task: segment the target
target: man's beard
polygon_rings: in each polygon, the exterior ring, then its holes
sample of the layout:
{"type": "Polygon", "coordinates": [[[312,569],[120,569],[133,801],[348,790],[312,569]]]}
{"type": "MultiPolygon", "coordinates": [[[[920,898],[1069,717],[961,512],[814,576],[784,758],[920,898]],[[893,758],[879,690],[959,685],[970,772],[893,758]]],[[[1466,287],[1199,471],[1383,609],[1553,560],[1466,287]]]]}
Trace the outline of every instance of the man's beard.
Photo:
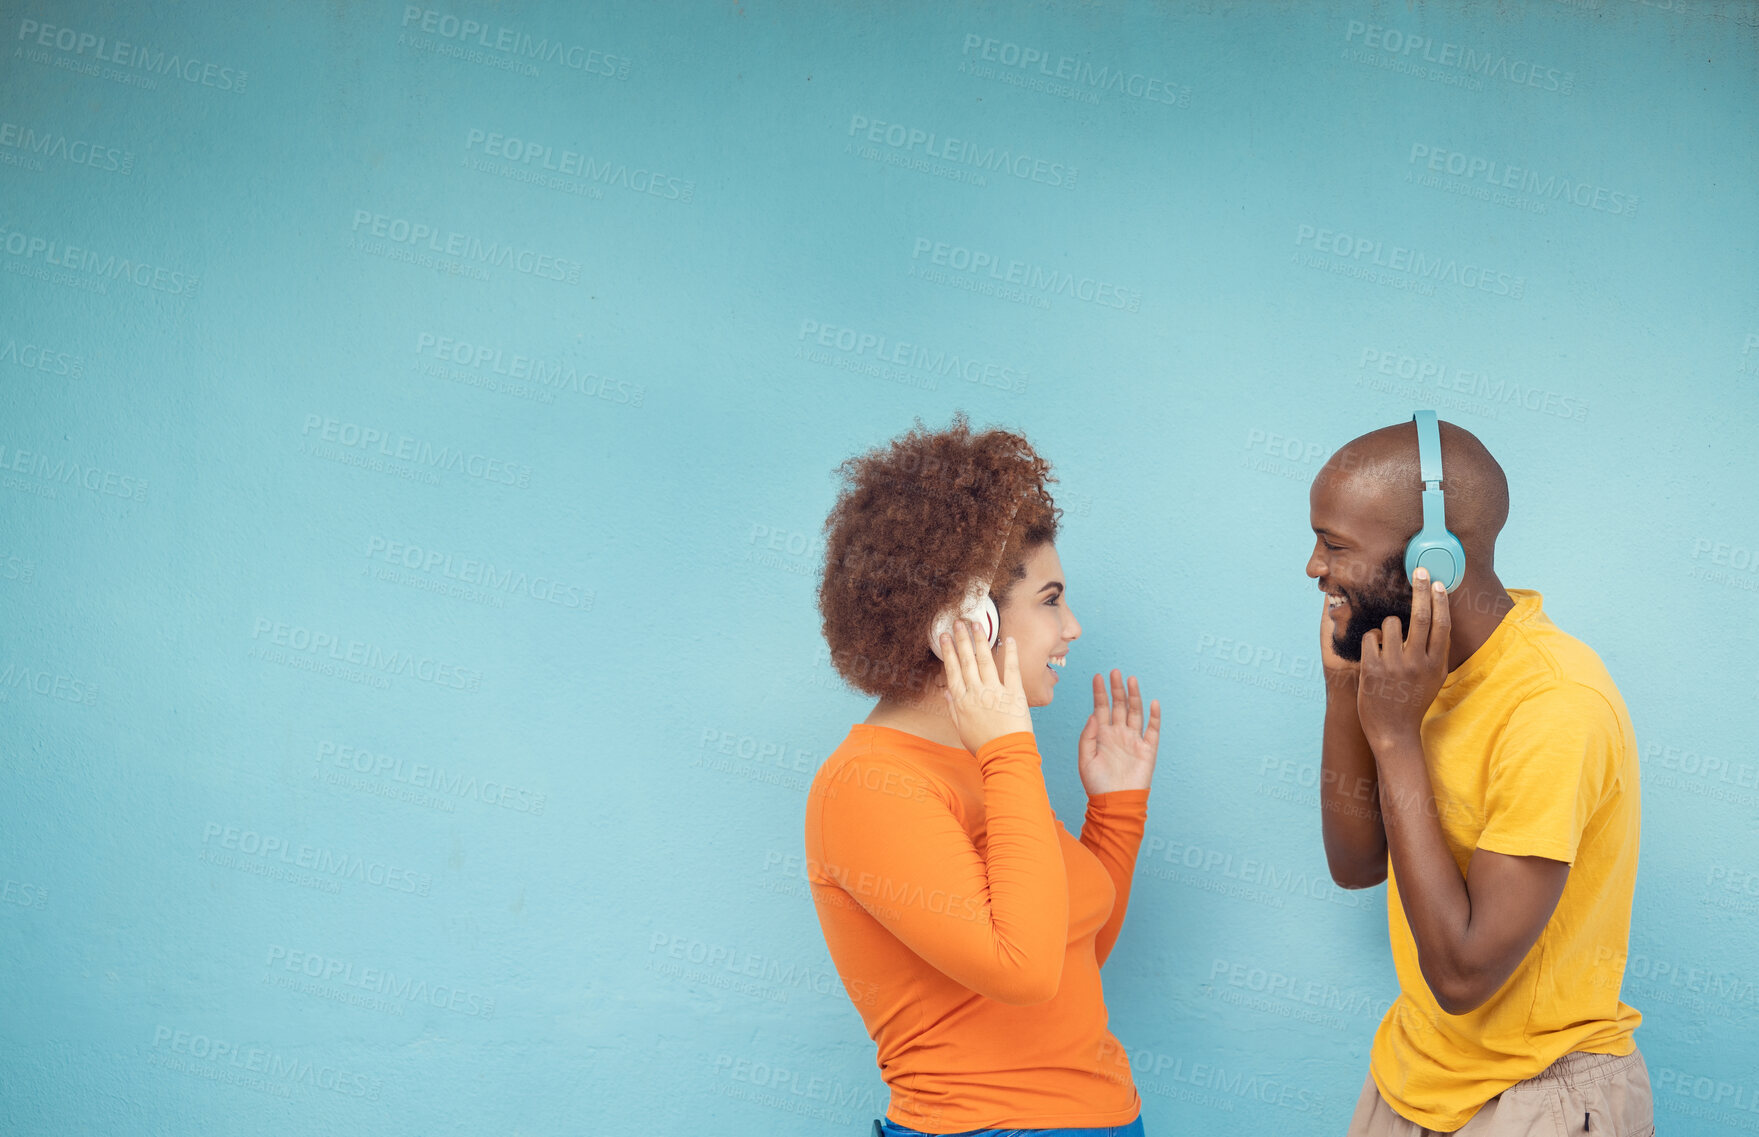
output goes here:
{"type": "Polygon", "coordinates": [[[1408,629],[1413,597],[1412,587],[1404,572],[1404,557],[1401,551],[1388,558],[1381,567],[1379,578],[1367,587],[1359,589],[1340,588],[1350,606],[1350,619],[1342,632],[1334,634],[1333,648],[1340,657],[1348,661],[1360,662],[1362,637],[1370,631],[1378,629],[1389,615],[1399,617],[1402,628],[1408,629]]]}

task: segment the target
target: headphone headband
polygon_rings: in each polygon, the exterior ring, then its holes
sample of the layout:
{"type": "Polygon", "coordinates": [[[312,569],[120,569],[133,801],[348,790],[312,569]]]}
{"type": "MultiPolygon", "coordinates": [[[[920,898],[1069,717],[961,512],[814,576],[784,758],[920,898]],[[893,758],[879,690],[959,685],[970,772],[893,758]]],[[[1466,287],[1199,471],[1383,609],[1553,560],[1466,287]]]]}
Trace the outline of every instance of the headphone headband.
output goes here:
{"type": "Polygon", "coordinates": [[[988,578],[985,582],[986,588],[993,583],[996,575],[999,571],[1001,560],[1004,555],[1014,519],[1017,514],[1021,501],[1017,496],[1011,510],[1008,520],[1004,525],[1002,531],[1002,540],[997,552],[995,560],[988,578]]]}
{"type": "Polygon", "coordinates": [[[1413,415],[1417,428],[1421,480],[1425,483],[1425,489],[1438,489],[1443,476],[1440,438],[1437,414],[1434,410],[1419,410],[1413,415]]]}
{"type": "Polygon", "coordinates": [[[1444,496],[1442,488],[1443,471],[1438,418],[1434,410],[1419,410],[1413,415],[1418,437],[1422,511],[1422,527],[1407,545],[1405,555],[1406,574],[1411,577],[1420,566],[1450,592],[1458,588],[1465,576],[1465,551],[1457,536],[1447,529],[1444,496]]]}

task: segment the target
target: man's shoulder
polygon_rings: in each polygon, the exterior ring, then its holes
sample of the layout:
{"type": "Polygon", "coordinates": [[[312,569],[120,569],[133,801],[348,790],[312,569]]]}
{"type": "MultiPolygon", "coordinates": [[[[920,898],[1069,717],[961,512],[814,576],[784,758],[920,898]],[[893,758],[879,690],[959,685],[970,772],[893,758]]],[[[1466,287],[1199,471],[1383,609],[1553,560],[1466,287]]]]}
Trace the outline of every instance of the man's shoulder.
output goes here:
{"type": "Polygon", "coordinates": [[[1519,745],[1520,740],[1571,738],[1580,741],[1595,739],[1613,755],[1635,750],[1634,731],[1624,701],[1611,677],[1592,650],[1573,637],[1561,636],[1533,646],[1534,660],[1511,704],[1501,737],[1503,745],[1519,745]]]}
{"type": "Polygon", "coordinates": [[[1599,705],[1616,717],[1624,717],[1625,709],[1620,691],[1599,654],[1584,641],[1561,628],[1542,610],[1535,608],[1514,628],[1515,640],[1498,670],[1507,670],[1506,681],[1521,688],[1521,702],[1538,699],[1562,708],[1572,706],[1590,710],[1599,705]]]}

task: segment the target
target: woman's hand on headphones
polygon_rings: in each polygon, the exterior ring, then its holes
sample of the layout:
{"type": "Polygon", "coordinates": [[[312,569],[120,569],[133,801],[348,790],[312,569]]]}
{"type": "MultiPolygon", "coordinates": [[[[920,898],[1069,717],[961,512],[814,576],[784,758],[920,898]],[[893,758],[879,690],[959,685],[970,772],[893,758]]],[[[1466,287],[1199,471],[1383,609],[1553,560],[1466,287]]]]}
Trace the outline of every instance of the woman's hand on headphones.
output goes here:
{"type": "Polygon", "coordinates": [[[1007,733],[1033,730],[1027,699],[1020,679],[1016,645],[1011,636],[1004,639],[1002,665],[999,673],[986,636],[977,635],[975,622],[956,619],[952,636],[943,635],[943,663],[947,686],[945,694],[951,710],[954,725],[963,745],[974,755],[984,744],[1007,733]]]}
{"type": "Polygon", "coordinates": [[[1135,675],[1128,678],[1127,685],[1119,669],[1112,669],[1110,699],[1100,674],[1093,676],[1094,709],[1078,740],[1078,771],[1088,796],[1112,791],[1149,789],[1156,760],[1160,733],[1160,707],[1157,699],[1150,703],[1145,724],[1141,697],[1135,675]]]}

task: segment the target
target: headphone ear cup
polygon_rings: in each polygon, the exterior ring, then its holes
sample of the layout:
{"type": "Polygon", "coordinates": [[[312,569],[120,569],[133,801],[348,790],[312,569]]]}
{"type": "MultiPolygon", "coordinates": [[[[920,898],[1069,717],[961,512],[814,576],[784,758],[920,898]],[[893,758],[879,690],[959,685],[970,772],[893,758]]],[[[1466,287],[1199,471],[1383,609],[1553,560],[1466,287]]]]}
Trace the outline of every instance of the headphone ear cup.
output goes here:
{"type": "Polygon", "coordinates": [[[938,615],[930,631],[930,648],[937,659],[943,659],[939,641],[940,634],[952,634],[954,619],[969,619],[975,621],[984,631],[989,645],[993,650],[999,639],[999,612],[986,589],[969,597],[960,609],[946,608],[938,615]]]}
{"type": "Polygon", "coordinates": [[[1463,581],[1465,569],[1465,556],[1463,548],[1457,539],[1450,532],[1445,542],[1438,546],[1438,550],[1446,555],[1447,563],[1444,570],[1431,570],[1432,578],[1440,580],[1447,592],[1453,593],[1463,581]]]}
{"type": "Polygon", "coordinates": [[[954,611],[949,607],[938,614],[930,630],[929,637],[931,650],[937,659],[944,659],[939,640],[942,634],[951,634],[954,611]]]}
{"type": "Polygon", "coordinates": [[[1411,579],[1418,567],[1424,568],[1432,580],[1441,582],[1450,594],[1457,589],[1463,580],[1465,567],[1464,548],[1450,531],[1438,539],[1426,531],[1418,534],[1408,545],[1405,558],[1406,576],[1411,579]]]}

